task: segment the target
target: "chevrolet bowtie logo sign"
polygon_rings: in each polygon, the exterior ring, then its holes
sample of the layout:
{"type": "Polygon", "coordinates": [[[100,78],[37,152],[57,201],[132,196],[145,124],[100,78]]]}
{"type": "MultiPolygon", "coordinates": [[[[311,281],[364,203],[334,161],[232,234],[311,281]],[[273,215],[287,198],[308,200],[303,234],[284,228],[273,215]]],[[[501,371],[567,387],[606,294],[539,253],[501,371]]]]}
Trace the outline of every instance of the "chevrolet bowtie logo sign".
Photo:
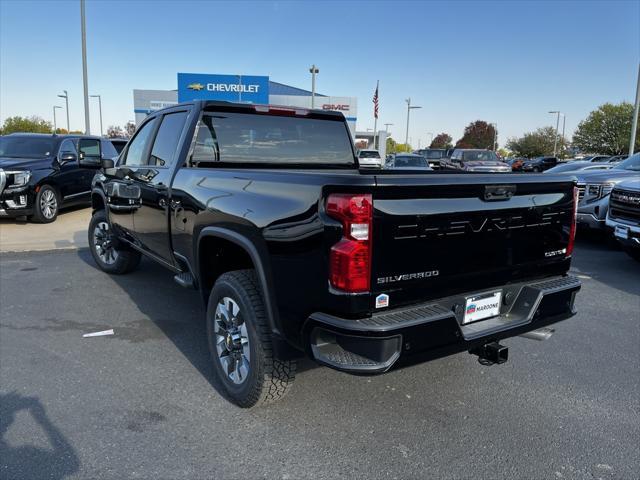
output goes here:
{"type": "Polygon", "coordinates": [[[200,91],[204,89],[205,87],[203,84],[199,83],[192,83],[188,85],[187,84],[187,88],[191,90],[200,91]]]}

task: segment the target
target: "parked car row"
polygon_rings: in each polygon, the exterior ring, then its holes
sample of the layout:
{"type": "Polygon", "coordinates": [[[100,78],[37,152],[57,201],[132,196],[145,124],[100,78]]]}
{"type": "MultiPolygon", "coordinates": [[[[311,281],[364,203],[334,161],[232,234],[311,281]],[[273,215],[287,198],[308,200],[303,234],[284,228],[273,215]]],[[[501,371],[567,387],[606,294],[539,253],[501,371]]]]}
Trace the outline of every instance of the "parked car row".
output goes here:
{"type": "MultiPolygon", "coordinates": [[[[611,232],[633,258],[640,259],[640,152],[623,161],[607,169],[586,169],[561,172],[572,174],[577,178],[578,196],[577,224],[583,228],[611,232]]],[[[591,162],[579,162],[588,164],[591,162]]]]}
{"type": "Polygon", "coordinates": [[[40,223],[49,223],[55,220],[61,208],[90,203],[91,182],[103,159],[116,157],[127,142],[123,139],[110,139],[92,136],[74,135],[58,135],[22,133],[0,136],[0,217],[25,217],[40,223]]]}

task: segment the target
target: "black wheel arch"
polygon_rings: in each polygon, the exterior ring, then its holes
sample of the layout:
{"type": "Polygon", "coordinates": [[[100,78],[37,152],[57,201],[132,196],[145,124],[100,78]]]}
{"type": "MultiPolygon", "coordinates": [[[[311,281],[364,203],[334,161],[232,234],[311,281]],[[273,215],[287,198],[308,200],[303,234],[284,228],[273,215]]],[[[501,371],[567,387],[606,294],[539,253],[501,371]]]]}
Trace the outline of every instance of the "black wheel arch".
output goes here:
{"type": "Polygon", "coordinates": [[[264,262],[255,244],[244,235],[233,230],[221,227],[208,226],[202,229],[198,236],[195,262],[198,284],[206,306],[211,287],[217,277],[230,269],[224,269],[208,281],[204,270],[206,265],[202,253],[207,247],[207,239],[217,239],[233,245],[246,255],[245,259],[240,260],[236,268],[231,270],[250,268],[254,269],[263,294],[267,319],[272,333],[281,337],[282,331],[276,306],[275,296],[273,291],[269,268],[264,262]],[[245,263],[250,259],[251,265],[245,263]]]}

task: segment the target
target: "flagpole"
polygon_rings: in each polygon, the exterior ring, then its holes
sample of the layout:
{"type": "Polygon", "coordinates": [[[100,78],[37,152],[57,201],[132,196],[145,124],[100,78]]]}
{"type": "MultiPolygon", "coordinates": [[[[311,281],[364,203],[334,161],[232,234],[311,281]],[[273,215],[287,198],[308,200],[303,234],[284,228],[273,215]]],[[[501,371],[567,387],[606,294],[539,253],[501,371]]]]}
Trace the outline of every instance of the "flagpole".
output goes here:
{"type": "MultiPolygon", "coordinates": [[[[374,123],[373,144],[374,149],[377,149],[376,143],[377,131],[377,116],[375,113],[375,106],[374,108],[374,123]]],[[[379,81],[378,79],[376,89],[377,100],[379,103],[379,90],[378,92],[379,85],[379,81]]]]}

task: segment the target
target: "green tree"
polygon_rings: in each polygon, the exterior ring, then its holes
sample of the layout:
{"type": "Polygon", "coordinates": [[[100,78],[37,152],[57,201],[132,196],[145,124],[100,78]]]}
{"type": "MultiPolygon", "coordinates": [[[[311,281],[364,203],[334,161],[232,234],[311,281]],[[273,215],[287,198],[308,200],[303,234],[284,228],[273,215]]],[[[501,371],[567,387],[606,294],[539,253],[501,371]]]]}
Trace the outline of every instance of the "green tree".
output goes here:
{"type": "Polygon", "coordinates": [[[499,148],[497,152],[500,157],[503,158],[511,157],[512,153],[511,151],[504,148],[499,148]]]}
{"type": "MultiPolygon", "coordinates": [[[[586,119],[579,123],[573,137],[573,144],[583,152],[615,155],[628,153],[631,133],[633,110],[633,104],[626,102],[618,104],[605,103],[590,113],[586,119]]],[[[640,135],[636,134],[635,151],[640,147],[640,135]]],[[[640,124],[637,131],[640,132],[640,124]]]]}
{"type": "Polygon", "coordinates": [[[391,154],[396,152],[396,147],[397,143],[396,142],[393,138],[389,136],[386,140],[386,150],[387,154],[391,154]]]}
{"type": "Polygon", "coordinates": [[[395,152],[398,153],[409,153],[413,151],[412,145],[408,144],[396,144],[395,148],[395,152]]]}
{"type": "MultiPolygon", "coordinates": [[[[530,158],[541,156],[553,155],[556,132],[554,127],[541,127],[533,132],[526,132],[522,137],[516,138],[512,138],[508,140],[506,146],[518,156],[530,158]]],[[[556,150],[559,156],[563,156],[563,149],[566,149],[567,144],[566,139],[563,140],[559,135],[556,150]]]]}
{"type": "Polygon", "coordinates": [[[452,142],[452,137],[444,132],[437,135],[430,144],[429,148],[448,149],[453,147],[452,142]]]}
{"type": "Polygon", "coordinates": [[[4,135],[17,132],[42,133],[51,133],[53,129],[52,124],[39,117],[35,116],[27,117],[15,116],[6,118],[2,127],[0,130],[0,134],[4,135]]]}
{"type": "Polygon", "coordinates": [[[481,120],[477,120],[477,121],[470,123],[465,129],[463,136],[456,144],[456,148],[464,148],[493,149],[495,139],[497,144],[497,131],[493,125],[481,120]]]}

